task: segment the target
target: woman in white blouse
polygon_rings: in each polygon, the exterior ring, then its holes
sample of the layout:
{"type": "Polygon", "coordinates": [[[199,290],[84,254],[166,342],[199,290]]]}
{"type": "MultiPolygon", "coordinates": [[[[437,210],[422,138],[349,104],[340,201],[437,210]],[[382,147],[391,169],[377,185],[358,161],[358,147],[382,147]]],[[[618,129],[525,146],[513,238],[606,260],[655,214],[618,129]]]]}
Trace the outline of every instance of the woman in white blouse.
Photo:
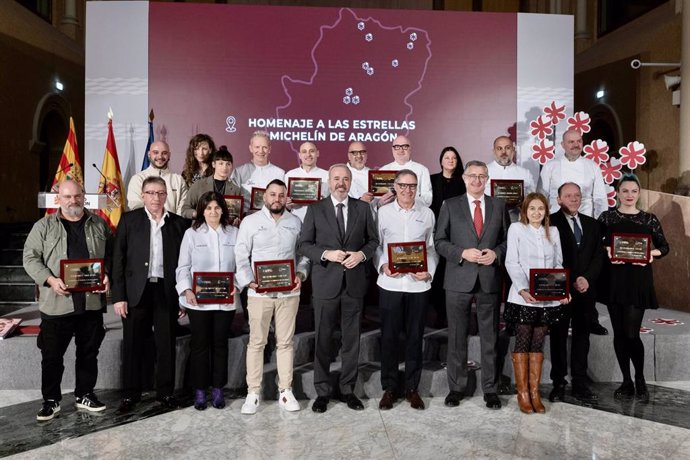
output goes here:
{"type": "Polygon", "coordinates": [[[227,384],[228,364],[228,338],[236,307],[239,300],[234,285],[231,295],[235,303],[221,303],[215,304],[199,303],[193,290],[193,273],[198,272],[235,272],[235,260],[234,251],[238,230],[230,224],[229,210],[221,194],[214,192],[208,192],[201,196],[196,209],[197,217],[192,227],[186,231],[182,242],[176,274],[176,288],[180,298],[180,305],[187,311],[190,321],[191,334],[190,355],[190,379],[195,392],[194,407],[198,410],[207,409],[206,390],[211,385],[212,405],[218,409],[225,407],[223,388],[227,384]]]}
{"type": "Polygon", "coordinates": [[[504,319],[508,322],[515,323],[516,339],[512,357],[518,395],[518,404],[522,412],[529,413],[535,412],[544,413],[545,409],[539,396],[539,384],[542,372],[544,339],[549,325],[559,320],[563,315],[561,305],[569,302],[569,298],[552,301],[537,301],[530,292],[529,269],[546,268],[562,268],[562,254],[559,234],[557,228],[549,226],[548,202],[545,196],[539,193],[529,193],[522,203],[520,219],[509,227],[505,265],[512,282],[504,312],[504,319]]]}

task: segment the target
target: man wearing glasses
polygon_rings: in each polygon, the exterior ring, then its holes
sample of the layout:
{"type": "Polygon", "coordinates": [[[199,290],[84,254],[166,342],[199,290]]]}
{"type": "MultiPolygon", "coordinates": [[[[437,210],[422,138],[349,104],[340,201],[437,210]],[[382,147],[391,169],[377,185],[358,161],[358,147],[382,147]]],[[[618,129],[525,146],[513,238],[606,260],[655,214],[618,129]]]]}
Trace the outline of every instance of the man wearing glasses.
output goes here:
{"type": "Polygon", "coordinates": [[[175,276],[181,243],[190,221],[164,209],[167,194],[166,182],[160,177],[153,176],[145,179],[142,185],[142,199],[145,207],[123,214],[118,225],[113,254],[112,283],[112,299],[115,313],[123,319],[123,351],[122,366],[124,397],[118,411],[122,413],[129,412],[141,400],[142,382],[142,358],[152,327],[156,348],[156,382],[157,400],[166,407],[173,408],[179,406],[173,396],[175,365],[175,328],[180,310],[175,286],[176,280],[175,276]]]}
{"type": "Polygon", "coordinates": [[[183,205],[186,200],[188,189],[186,183],[180,174],[173,173],[168,167],[171,156],[170,149],[167,143],[162,141],[157,141],[150,145],[149,153],[147,152],[150,162],[150,166],[146,169],[136,174],[130,180],[127,189],[127,205],[129,210],[141,208],[144,204],[142,197],[142,190],[144,180],[149,177],[160,177],[165,181],[167,194],[164,201],[165,207],[168,211],[181,215],[183,211],[183,205]]]}
{"type": "Polygon", "coordinates": [[[428,207],[432,202],[432,190],[429,169],[421,164],[411,160],[412,151],[412,147],[411,143],[407,137],[401,135],[396,137],[392,145],[392,150],[394,161],[380,168],[382,170],[393,170],[398,171],[404,169],[412,170],[418,176],[418,184],[416,198],[418,204],[428,207]]]}
{"type": "Polygon", "coordinates": [[[444,286],[446,290],[446,304],[449,329],[447,371],[450,391],[445,400],[445,405],[451,407],[458,406],[467,388],[468,372],[467,367],[468,331],[472,299],[476,300],[481,351],[482,387],[487,408],[500,409],[501,402],[497,395],[497,387],[495,367],[497,335],[500,306],[501,272],[500,268],[505,258],[507,230],[510,222],[504,201],[484,194],[488,177],[488,168],[484,162],[473,160],[466,164],[463,177],[467,190],[466,194],[448,199],[442,204],[436,228],[435,242],[438,253],[447,259],[444,286]]]}
{"type": "MultiPolygon", "coordinates": [[[[422,410],[426,407],[417,390],[421,376],[423,360],[423,338],[428,295],[436,268],[438,257],[434,248],[433,234],[435,221],[433,212],[427,207],[416,204],[417,176],[412,170],[403,169],[397,173],[394,184],[396,198],[394,202],[379,209],[378,230],[380,243],[373,260],[379,276],[377,282],[380,294],[381,338],[381,382],[384,393],[378,406],[382,410],[391,409],[398,396],[398,345],[401,332],[406,332],[404,394],[413,409],[422,410]],[[426,267],[406,267],[413,272],[401,273],[397,265],[389,259],[389,243],[392,251],[405,251],[405,246],[395,246],[395,243],[420,243],[426,250],[426,267]]],[[[420,252],[413,249],[414,256],[419,256],[420,252]]]]}

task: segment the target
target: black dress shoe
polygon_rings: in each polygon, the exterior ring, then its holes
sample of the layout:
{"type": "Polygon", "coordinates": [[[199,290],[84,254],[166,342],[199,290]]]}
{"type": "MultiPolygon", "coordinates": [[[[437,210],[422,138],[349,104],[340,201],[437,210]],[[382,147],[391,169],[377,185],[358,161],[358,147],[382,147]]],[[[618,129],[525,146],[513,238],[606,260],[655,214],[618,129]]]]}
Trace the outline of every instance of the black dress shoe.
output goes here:
{"type": "Polygon", "coordinates": [[[383,395],[379,403],[379,410],[389,410],[393,408],[394,403],[397,399],[394,394],[392,390],[386,390],[383,395]]]}
{"type": "Polygon", "coordinates": [[[179,402],[178,401],[175,397],[171,395],[166,395],[168,396],[160,396],[156,398],[156,402],[157,401],[163,406],[169,409],[177,409],[181,407],[179,402]]]}
{"type": "Polygon", "coordinates": [[[355,410],[363,410],[364,406],[360,399],[356,397],[353,393],[341,396],[341,401],[347,404],[348,408],[355,410]]]}
{"type": "Polygon", "coordinates": [[[327,409],[328,404],[329,402],[329,398],[322,396],[318,396],[314,402],[312,406],[312,411],[318,413],[324,413],[327,409]]]}
{"type": "Polygon", "coordinates": [[[444,401],[445,406],[450,407],[455,407],[459,406],[460,402],[464,397],[464,395],[462,392],[454,391],[450,391],[450,392],[446,397],[444,401]]]}
{"type": "Polygon", "coordinates": [[[648,403],[650,397],[646,382],[644,378],[635,378],[635,398],[639,401],[644,403],[648,403]]]}
{"type": "Polygon", "coordinates": [[[585,385],[574,385],[571,391],[572,396],[577,399],[581,401],[587,402],[591,402],[598,401],[598,395],[592,392],[590,388],[585,385]]]}
{"type": "Polygon", "coordinates": [[[419,394],[417,390],[407,390],[405,395],[406,399],[410,404],[413,409],[421,410],[425,410],[425,405],[419,394]]]}
{"type": "Polygon", "coordinates": [[[590,324],[590,333],[597,335],[603,335],[601,336],[607,335],[609,334],[608,330],[603,326],[597,322],[598,323],[594,323],[590,324]]]}
{"type": "Polygon", "coordinates": [[[125,398],[121,401],[120,405],[117,410],[117,413],[122,414],[128,413],[132,411],[136,405],[140,400],[140,398],[125,398]]]}
{"type": "Polygon", "coordinates": [[[488,393],[484,394],[484,400],[486,404],[486,407],[490,409],[500,409],[502,405],[501,402],[496,393],[488,393]]]}
{"type": "Polygon", "coordinates": [[[550,402],[554,402],[558,401],[563,402],[565,401],[565,384],[554,384],[553,388],[549,394],[548,399],[550,402]]]}
{"type": "Polygon", "coordinates": [[[622,382],[621,386],[614,391],[614,399],[623,400],[630,400],[634,398],[635,394],[635,386],[631,380],[627,380],[622,382]]]}

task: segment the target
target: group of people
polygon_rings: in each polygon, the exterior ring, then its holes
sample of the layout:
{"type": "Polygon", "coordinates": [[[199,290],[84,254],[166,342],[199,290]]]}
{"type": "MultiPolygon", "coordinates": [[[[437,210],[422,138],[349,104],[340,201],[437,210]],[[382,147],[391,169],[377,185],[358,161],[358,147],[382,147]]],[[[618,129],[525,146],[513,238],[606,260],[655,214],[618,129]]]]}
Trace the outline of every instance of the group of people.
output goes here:
{"type": "Polygon", "coordinates": [[[106,409],[93,392],[97,376],[97,354],[104,335],[102,315],[108,290],[123,325],[122,379],[124,396],[118,411],[129,412],[140,402],[146,370],[143,359],[152,329],[156,350],[156,398],[163,405],[175,408],[175,328],[179,316],[190,316],[190,378],[196,409],[223,408],[228,372],[228,338],[236,307],[243,303],[250,327],[246,358],[247,397],[240,411],[254,415],[260,404],[265,349],[271,327],[275,333],[280,408],[291,412],[301,408],[292,391],[295,322],[303,283],[310,278],[315,324],[314,385],[317,395],[311,410],[324,413],[336,395],[354,411],[365,408],[354,392],[358,371],[361,316],[369,277],[377,276],[381,330],[381,410],[391,409],[401,395],[415,409],[426,408],[418,390],[423,365],[422,348],[426,314],[432,299],[442,299],[448,327],[447,371],[449,388],[445,406],[458,406],[466,393],[468,381],[468,341],[471,307],[475,303],[481,350],[482,388],[487,408],[499,409],[497,343],[503,291],[509,286],[503,319],[514,325],[515,345],[512,357],[520,409],[524,412],[545,412],[539,394],[545,337],[550,329],[553,390],[549,400],[564,400],[568,372],[567,336],[572,323],[571,371],[573,396],[590,401],[598,398],[587,385],[587,358],[590,332],[598,325],[595,305],[598,295],[607,303],[612,321],[615,349],[624,380],[615,397],[649,399],[643,373],[644,350],[638,333],[645,308],[657,308],[650,263],[669,251],[657,217],[636,208],[641,186],[635,175],[625,175],[618,185],[620,206],[608,211],[601,174],[582,155],[582,136],[576,130],[563,133],[564,156],[545,165],[536,186],[531,173],[514,163],[514,144],[507,136],[499,136],[493,143],[494,163],[471,160],[464,164],[454,147],[443,148],[440,157],[441,173],[431,175],[425,166],[412,160],[412,142],[405,136],[397,136],[391,146],[393,161],[379,169],[396,171],[392,190],[377,197],[368,188],[367,147],[359,141],[348,145],[348,162],[318,168],[319,150],[309,141],[299,147],[300,167],[286,172],[270,162],[271,142],[267,132],[257,131],[250,138],[251,161],[234,169],[232,153],[201,133],[191,139],[182,176],[169,171],[170,149],[164,141],[153,142],[148,155],[152,166],[131,178],[128,189],[129,212],[124,213],[113,236],[103,220],[84,208],[84,193],[79,184],[68,180],[59,185],[58,212],[36,222],[24,247],[24,267],[40,289],[43,406],[36,419],[49,420],[60,410],[63,355],[73,335],[77,346],[75,399],[77,407],[91,411],[106,409]],[[60,260],[104,258],[106,270],[102,291],[70,292],[60,277],[60,260]],[[537,301],[530,290],[529,275],[532,268],[567,268],[570,272],[570,295],[555,301],[537,301]],[[605,263],[611,257],[610,238],[614,231],[650,235],[654,248],[648,261],[638,263],[605,263]],[[200,303],[192,286],[195,272],[233,272],[232,303],[200,303]],[[295,269],[291,285],[282,291],[258,289],[256,263],[289,260],[295,269]],[[389,258],[388,244],[424,243],[427,262],[420,272],[400,272],[389,258]],[[305,206],[292,202],[286,185],[290,177],[321,179],[321,200],[305,206]],[[520,206],[510,206],[487,189],[490,179],[522,180],[525,197],[520,206]],[[339,388],[333,389],[330,369],[337,329],[341,329],[339,388]],[[245,216],[241,220],[230,215],[226,195],[244,195],[245,216]],[[403,388],[398,387],[398,346],[400,334],[405,333],[405,370],[403,388]],[[248,209],[253,188],[264,188],[263,207],[253,212],[248,209]],[[636,371],[632,382],[630,360],[636,371]]]}

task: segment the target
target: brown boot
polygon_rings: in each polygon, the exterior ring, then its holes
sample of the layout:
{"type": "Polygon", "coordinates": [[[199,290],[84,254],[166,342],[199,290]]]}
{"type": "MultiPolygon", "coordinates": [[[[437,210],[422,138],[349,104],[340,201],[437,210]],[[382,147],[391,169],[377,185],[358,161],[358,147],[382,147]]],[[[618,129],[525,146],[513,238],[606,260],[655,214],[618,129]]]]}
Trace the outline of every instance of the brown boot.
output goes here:
{"type": "Polygon", "coordinates": [[[534,413],[530,398],[528,387],[528,372],[529,360],[528,353],[512,353],[512,359],[515,377],[517,392],[517,400],[520,410],[524,413],[534,413]]]}
{"type": "Polygon", "coordinates": [[[529,353],[529,392],[533,408],[538,413],[545,413],[545,408],[541,401],[539,390],[539,384],[541,379],[543,360],[543,353],[539,352],[540,353],[529,353]]]}

